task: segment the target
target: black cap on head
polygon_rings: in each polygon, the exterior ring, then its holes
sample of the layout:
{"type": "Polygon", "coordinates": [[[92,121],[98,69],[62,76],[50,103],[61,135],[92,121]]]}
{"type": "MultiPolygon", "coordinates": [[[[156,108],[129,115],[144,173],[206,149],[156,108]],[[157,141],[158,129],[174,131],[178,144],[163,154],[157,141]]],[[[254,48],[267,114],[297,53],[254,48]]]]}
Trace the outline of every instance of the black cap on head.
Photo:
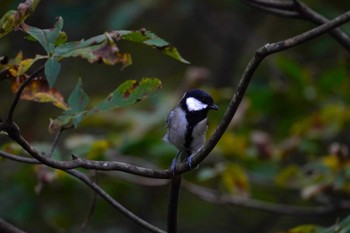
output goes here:
{"type": "Polygon", "coordinates": [[[183,96],[183,100],[184,102],[187,98],[192,97],[202,102],[203,103],[208,105],[208,109],[219,110],[218,106],[214,104],[213,98],[206,92],[202,90],[198,89],[192,89],[185,93],[184,98],[183,96]]]}

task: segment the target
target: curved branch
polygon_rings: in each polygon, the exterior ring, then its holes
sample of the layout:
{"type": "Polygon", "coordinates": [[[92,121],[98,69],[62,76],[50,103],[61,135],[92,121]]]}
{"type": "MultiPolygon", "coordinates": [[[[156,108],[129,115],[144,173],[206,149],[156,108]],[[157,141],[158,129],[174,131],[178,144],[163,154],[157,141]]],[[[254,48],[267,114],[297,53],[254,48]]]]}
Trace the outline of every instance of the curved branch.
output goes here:
{"type": "Polygon", "coordinates": [[[10,137],[17,142],[21,147],[33,157],[37,160],[46,165],[57,169],[64,170],[68,170],[76,168],[82,168],[94,170],[107,171],[121,171],[129,173],[146,177],[164,179],[170,178],[170,174],[169,170],[161,170],[151,169],[133,165],[128,163],[113,161],[103,161],[89,160],[78,158],[74,156],[74,159],[70,161],[59,161],[43,155],[39,152],[28,142],[21,136],[18,131],[18,133],[11,133],[15,135],[10,137]]]}
{"type": "Polygon", "coordinates": [[[9,111],[8,114],[8,116],[6,120],[8,122],[12,122],[13,120],[13,116],[15,109],[16,108],[22,94],[25,88],[38,74],[44,70],[44,65],[42,65],[30,75],[28,79],[25,80],[19,88],[13,101],[9,111]]]}
{"type": "Polygon", "coordinates": [[[242,198],[238,198],[231,195],[226,194],[222,194],[216,191],[193,184],[187,182],[183,182],[185,189],[206,201],[218,204],[230,204],[236,206],[253,209],[276,214],[292,215],[297,216],[325,215],[327,214],[334,213],[340,210],[350,210],[350,203],[343,203],[337,206],[333,205],[319,206],[306,207],[302,207],[290,205],[279,204],[251,199],[242,198]]]}
{"type": "MultiPolygon", "coordinates": [[[[350,11],[347,12],[324,24],[291,38],[266,45],[257,50],[253,57],[251,59],[243,73],[237,88],[220,123],[215,131],[203,147],[192,159],[192,167],[196,167],[206,158],[216,145],[226,130],[229,124],[236,112],[242,100],[253,75],[263,59],[269,55],[292,48],[327,32],[349,21],[350,21],[350,11]]],[[[178,163],[175,168],[176,173],[183,173],[191,169],[187,163],[178,163]]]]}
{"type": "MultiPolygon", "coordinates": [[[[266,45],[257,50],[243,73],[237,88],[221,121],[214,133],[203,147],[193,158],[193,167],[195,167],[205,159],[216,145],[222,136],[236,112],[238,107],[244,96],[253,75],[264,58],[271,54],[279,52],[294,47],[325,33],[349,21],[350,19],[350,11],[347,12],[324,24],[308,31],[288,39],[266,45]]],[[[167,170],[150,169],[116,161],[95,161],[82,159],[74,157],[72,161],[57,161],[41,154],[21,136],[18,127],[12,122],[0,122],[0,131],[6,131],[10,137],[32,156],[39,161],[44,164],[51,167],[63,170],[67,170],[77,168],[81,168],[105,171],[120,171],[150,178],[167,179],[171,178],[171,172],[167,170]]],[[[191,170],[187,163],[178,163],[175,168],[177,175],[191,170]]]]}
{"type": "MultiPolygon", "coordinates": [[[[257,8],[279,16],[285,17],[289,17],[298,18],[303,20],[307,20],[317,25],[328,23],[330,21],[326,17],[313,10],[305,4],[298,0],[285,1],[273,0],[245,0],[245,2],[252,6],[257,8]]],[[[339,29],[334,29],[329,31],[329,34],[348,51],[350,51],[350,38],[344,32],[339,29]]]]}
{"type": "MultiPolygon", "coordinates": [[[[303,17],[304,18],[312,22],[317,25],[320,25],[329,22],[329,19],[328,19],[322,15],[308,7],[307,5],[297,0],[293,0],[297,5],[298,3],[299,8],[298,8],[300,13],[303,17]]],[[[350,52],[350,39],[346,33],[345,33],[341,30],[337,28],[330,31],[329,34],[336,40],[346,49],[350,52]]]]}
{"type": "Polygon", "coordinates": [[[133,221],[152,232],[157,233],[166,233],[166,232],[153,225],[146,221],[140,218],[134,214],[114,199],[105,191],[99,186],[95,183],[90,180],[87,176],[82,173],[75,170],[66,170],[65,172],[75,177],[80,180],[92,189],[101,197],[110,204],[123,214],[128,218],[133,221]]]}
{"type": "MultiPolygon", "coordinates": [[[[128,218],[154,233],[166,233],[166,232],[140,218],[134,214],[125,207],[118,202],[113,198],[97,184],[89,179],[86,175],[78,171],[74,170],[62,170],[80,180],[93,190],[102,198],[123,214],[128,218]]],[[[19,162],[31,164],[41,164],[41,162],[33,158],[29,158],[15,155],[1,151],[0,152],[0,156],[5,158],[19,162]]]]}
{"type": "Polygon", "coordinates": [[[24,231],[18,228],[11,224],[0,218],[0,232],[13,233],[25,233],[24,231]]]}

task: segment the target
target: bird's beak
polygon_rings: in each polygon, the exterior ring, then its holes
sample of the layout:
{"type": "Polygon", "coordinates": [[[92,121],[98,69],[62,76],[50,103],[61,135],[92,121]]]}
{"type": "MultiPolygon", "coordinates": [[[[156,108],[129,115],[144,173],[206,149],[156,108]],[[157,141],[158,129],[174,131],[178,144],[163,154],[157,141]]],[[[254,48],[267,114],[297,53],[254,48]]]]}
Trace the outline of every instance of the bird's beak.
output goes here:
{"type": "Polygon", "coordinates": [[[219,107],[215,104],[213,104],[209,106],[210,109],[215,110],[219,110],[219,107]]]}

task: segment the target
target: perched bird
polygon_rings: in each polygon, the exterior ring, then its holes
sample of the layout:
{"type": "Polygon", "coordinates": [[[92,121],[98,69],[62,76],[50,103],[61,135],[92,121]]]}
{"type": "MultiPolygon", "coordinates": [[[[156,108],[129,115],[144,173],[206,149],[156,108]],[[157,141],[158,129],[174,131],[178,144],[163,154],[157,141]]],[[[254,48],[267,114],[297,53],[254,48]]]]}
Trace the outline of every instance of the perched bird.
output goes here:
{"type": "Polygon", "coordinates": [[[208,110],[219,110],[218,106],[214,104],[213,98],[209,94],[202,90],[197,89],[193,89],[184,94],[178,105],[170,112],[166,120],[167,126],[167,133],[164,137],[164,140],[174,145],[179,151],[175,158],[173,160],[170,168],[172,173],[174,174],[174,170],[179,157],[181,162],[186,159],[190,167],[192,167],[192,157],[196,152],[200,150],[205,141],[208,124],[207,119],[208,110]]]}

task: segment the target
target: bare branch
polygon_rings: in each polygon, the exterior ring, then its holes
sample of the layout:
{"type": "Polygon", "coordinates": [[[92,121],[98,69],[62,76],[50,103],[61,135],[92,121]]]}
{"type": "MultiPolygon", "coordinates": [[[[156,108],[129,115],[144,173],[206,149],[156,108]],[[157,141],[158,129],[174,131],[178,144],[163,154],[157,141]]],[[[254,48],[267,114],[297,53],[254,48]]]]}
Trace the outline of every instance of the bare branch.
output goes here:
{"type": "MultiPolygon", "coordinates": [[[[300,13],[303,17],[303,18],[308,20],[312,22],[317,25],[320,25],[329,22],[329,19],[316,12],[310,8],[305,4],[297,0],[293,0],[297,5],[298,3],[299,8],[298,8],[300,13]]],[[[346,33],[345,33],[341,30],[337,28],[330,31],[329,32],[330,35],[336,40],[346,49],[350,52],[350,39],[346,33]]]]}
{"type": "Polygon", "coordinates": [[[44,70],[44,65],[42,65],[30,75],[28,79],[27,78],[19,88],[13,101],[9,111],[8,113],[7,122],[12,122],[13,120],[13,114],[23,92],[25,88],[38,74],[44,70]]]}
{"type": "Polygon", "coordinates": [[[52,143],[52,145],[49,152],[48,152],[46,156],[48,157],[52,157],[53,154],[56,148],[60,137],[62,133],[63,129],[62,128],[58,130],[55,135],[54,139],[52,143]]]}
{"type": "Polygon", "coordinates": [[[24,231],[18,228],[4,220],[0,218],[0,232],[5,233],[25,233],[24,231]]]}
{"type": "MultiPolygon", "coordinates": [[[[266,45],[257,50],[253,57],[248,64],[242,76],[235,93],[231,100],[227,109],[218,127],[205,145],[193,158],[193,167],[195,167],[204,160],[215,146],[222,136],[236,112],[239,105],[246,91],[252,77],[258,67],[264,58],[271,54],[279,52],[294,47],[323,34],[345,23],[350,20],[350,10],[336,18],[322,25],[303,33],[288,39],[266,45]]],[[[0,131],[4,131],[26,151],[37,160],[46,165],[57,169],[66,170],[77,168],[82,168],[94,170],[109,171],[120,171],[150,178],[164,179],[168,179],[172,176],[169,170],[151,169],[115,161],[95,161],[78,158],[68,161],[61,161],[55,160],[41,154],[20,135],[19,128],[12,122],[7,121],[5,122],[0,122],[0,131]]],[[[178,163],[176,166],[176,170],[177,174],[186,172],[191,169],[187,163],[178,163]]]]}
{"type": "Polygon", "coordinates": [[[171,179],[170,189],[168,207],[168,233],[177,233],[177,219],[178,207],[179,197],[181,182],[181,175],[176,175],[178,176],[173,176],[171,179]]]}
{"type": "Polygon", "coordinates": [[[350,210],[350,203],[343,203],[340,205],[313,206],[308,207],[304,207],[289,205],[279,204],[251,199],[242,198],[238,198],[231,195],[225,194],[220,193],[215,190],[208,189],[188,182],[183,183],[185,189],[206,201],[218,204],[230,204],[236,206],[247,208],[254,209],[271,213],[279,214],[300,216],[323,215],[334,213],[341,210],[350,210]]]}
{"type": "MultiPolygon", "coordinates": [[[[316,12],[309,7],[305,4],[298,0],[285,1],[273,0],[245,0],[249,5],[276,15],[284,17],[289,17],[298,18],[303,20],[307,20],[317,25],[320,25],[329,22],[329,19],[316,12]]],[[[339,29],[334,29],[329,31],[329,34],[348,51],[350,51],[350,38],[344,32],[339,29]]]]}
{"type": "MultiPolygon", "coordinates": [[[[350,21],[350,11],[347,12],[324,24],[291,38],[266,45],[257,50],[253,57],[251,59],[243,73],[237,88],[221,121],[214,133],[200,151],[193,157],[192,162],[193,167],[198,166],[209,154],[216,145],[226,130],[229,124],[236,112],[242,100],[253,75],[263,59],[269,55],[292,48],[327,32],[340,25],[350,21]]],[[[178,174],[183,173],[191,169],[187,163],[178,163],[175,169],[178,174]]]]}
{"type": "MultiPolygon", "coordinates": [[[[127,217],[131,220],[135,222],[152,232],[157,233],[166,233],[166,232],[140,218],[134,214],[125,207],[118,202],[105,191],[97,184],[89,179],[87,176],[80,172],[75,170],[62,170],[65,172],[75,177],[83,182],[102,198],[110,204],[116,209],[127,217]]],[[[8,159],[20,162],[31,164],[42,164],[34,158],[29,158],[15,155],[1,151],[0,152],[0,156],[8,159]]]]}
{"type": "Polygon", "coordinates": [[[110,204],[123,214],[128,218],[133,221],[152,232],[157,233],[164,233],[166,232],[144,220],[140,218],[134,214],[114,199],[105,191],[99,186],[95,183],[90,180],[87,176],[82,173],[75,170],[66,170],[65,172],[72,175],[73,176],[80,180],[92,189],[101,197],[110,204]]]}
{"type": "Polygon", "coordinates": [[[9,135],[26,151],[37,160],[46,165],[54,168],[64,170],[68,170],[76,168],[82,168],[94,170],[109,171],[121,171],[129,173],[146,177],[164,179],[170,178],[170,174],[169,170],[161,170],[151,169],[133,165],[126,163],[114,161],[99,161],[89,160],[78,158],[74,159],[70,161],[59,161],[48,157],[43,155],[39,152],[31,145],[19,134],[17,136],[16,132],[14,136],[9,135]]]}
{"type": "MultiPolygon", "coordinates": [[[[247,3],[252,6],[259,9],[263,10],[278,16],[293,18],[301,18],[300,14],[293,9],[292,7],[286,7],[283,5],[280,6],[278,3],[281,3],[278,1],[277,0],[275,4],[274,2],[266,1],[251,1],[247,0],[247,3]]],[[[292,4],[288,4],[288,6],[295,6],[292,4]]]]}
{"type": "MultiPolygon", "coordinates": [[[[95,210],[97,201],[97,196],[96,192],[93,192],[93,194],[89,211],[84,221],[81,226],[80,231],[82,233],[84,233],[86,230],[86,228],[95,210]]],[[[95,172],[94,176],[95,178],[95,183],[98,183],[98,175],[96,171],[95,172]]]]}

